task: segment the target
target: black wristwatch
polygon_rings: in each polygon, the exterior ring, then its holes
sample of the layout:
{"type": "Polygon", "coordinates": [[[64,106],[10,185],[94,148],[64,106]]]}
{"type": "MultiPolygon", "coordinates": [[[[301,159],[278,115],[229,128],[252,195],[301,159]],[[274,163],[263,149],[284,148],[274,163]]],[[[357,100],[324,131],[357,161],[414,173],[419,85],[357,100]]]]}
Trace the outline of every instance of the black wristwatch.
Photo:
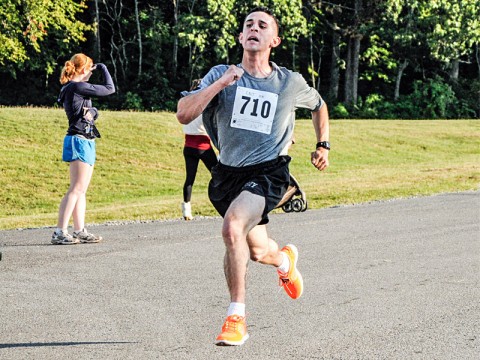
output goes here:
{"type": "Polygon", "coordinates": [[[320,148],[324,148],[328,150],[330,150],[330,143],[327,141],[321,141],[316,144],[316,149],[320,148]]]}

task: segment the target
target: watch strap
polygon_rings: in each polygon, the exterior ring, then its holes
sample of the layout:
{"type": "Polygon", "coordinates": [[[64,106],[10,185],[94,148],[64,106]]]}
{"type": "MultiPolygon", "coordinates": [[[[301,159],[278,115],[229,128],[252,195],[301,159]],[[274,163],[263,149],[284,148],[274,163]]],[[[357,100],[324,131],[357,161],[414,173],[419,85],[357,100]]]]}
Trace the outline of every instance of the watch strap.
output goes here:
{"type": "Polygon", "coordinates": [[[316,147],[316,149],[320,148],[324,148],[328,150],[330,150],[330,143],[327,141],[319,141],[321,142],[317,142],[316,147]]]}

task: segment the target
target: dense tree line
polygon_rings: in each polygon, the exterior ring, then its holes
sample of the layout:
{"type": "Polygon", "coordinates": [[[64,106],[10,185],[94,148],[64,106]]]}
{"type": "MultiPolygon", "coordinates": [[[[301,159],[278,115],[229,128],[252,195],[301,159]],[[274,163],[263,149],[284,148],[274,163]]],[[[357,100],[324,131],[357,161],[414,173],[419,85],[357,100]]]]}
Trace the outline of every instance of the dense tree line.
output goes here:
{"type": "Polygon", "coordinates": [[[399,118],[459,118],[480,116],[480,2],[476,0],[334,0],[328,1],[306,0],[110,0],[10,0],[0,2],[0,105],[54,105],[60,86],[58,80],[61,67],[75,52],[83,52],[109,67],[118,90],[116,95],[103,101],[102,106],[113,109],[150,110],[175,110],[179,92],[188,88],[192,80],[205,74],[212,65],[238,63],[242,57],[237,38],[245,11],[257,5],[267,6],[274,10],[282,25],[282,43],[271,58],[277,63],[300,72],[327,99],[332,117],[399,118]]]}

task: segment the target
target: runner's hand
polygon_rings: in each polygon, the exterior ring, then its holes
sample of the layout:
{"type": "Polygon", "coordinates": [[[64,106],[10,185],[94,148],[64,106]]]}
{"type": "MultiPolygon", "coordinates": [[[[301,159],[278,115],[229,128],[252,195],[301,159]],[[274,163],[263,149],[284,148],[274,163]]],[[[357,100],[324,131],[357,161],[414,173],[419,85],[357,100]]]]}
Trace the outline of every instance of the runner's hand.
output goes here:
{"type": "Polygon", "coordinates": [[[328,149],[320,148],[315,151],[311,153],[311,161],[313,165],[314,166],[319,170],[321,171],[325,169],[329,166],[328,153],[329,153],[328,149]]]}
{"type": "Polygon", "coordinates": [[[243,69],[234,65],[230,65],[230,66],[227,70],[222,76],[219,80],[220,81],[221,81],[225,88],[226,87],[232,85],[242,77],[244,73],[243,69]]]}

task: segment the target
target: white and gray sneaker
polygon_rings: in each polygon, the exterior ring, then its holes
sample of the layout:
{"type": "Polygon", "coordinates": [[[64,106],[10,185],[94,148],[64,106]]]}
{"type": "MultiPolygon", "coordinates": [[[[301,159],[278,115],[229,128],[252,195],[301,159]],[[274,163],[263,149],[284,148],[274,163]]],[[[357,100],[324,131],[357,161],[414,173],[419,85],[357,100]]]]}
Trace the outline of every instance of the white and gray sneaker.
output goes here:
{"type": "Polygon", "coordinates": [[[76,239],[71,235],[67,232],[61,230],[58,234],[56,231],[52,234],[51,242],[52,244],[57,245],[72,245],[80,243],[80,240],[76,239]]]}
{"type": "Polygon", "coordinates": [[[101,236],[90,233],[84,228],[83,230],[73,232],[73,238],[74,238],[82,243],[96,243],[100,242],[103,238],[101,236]]]}

